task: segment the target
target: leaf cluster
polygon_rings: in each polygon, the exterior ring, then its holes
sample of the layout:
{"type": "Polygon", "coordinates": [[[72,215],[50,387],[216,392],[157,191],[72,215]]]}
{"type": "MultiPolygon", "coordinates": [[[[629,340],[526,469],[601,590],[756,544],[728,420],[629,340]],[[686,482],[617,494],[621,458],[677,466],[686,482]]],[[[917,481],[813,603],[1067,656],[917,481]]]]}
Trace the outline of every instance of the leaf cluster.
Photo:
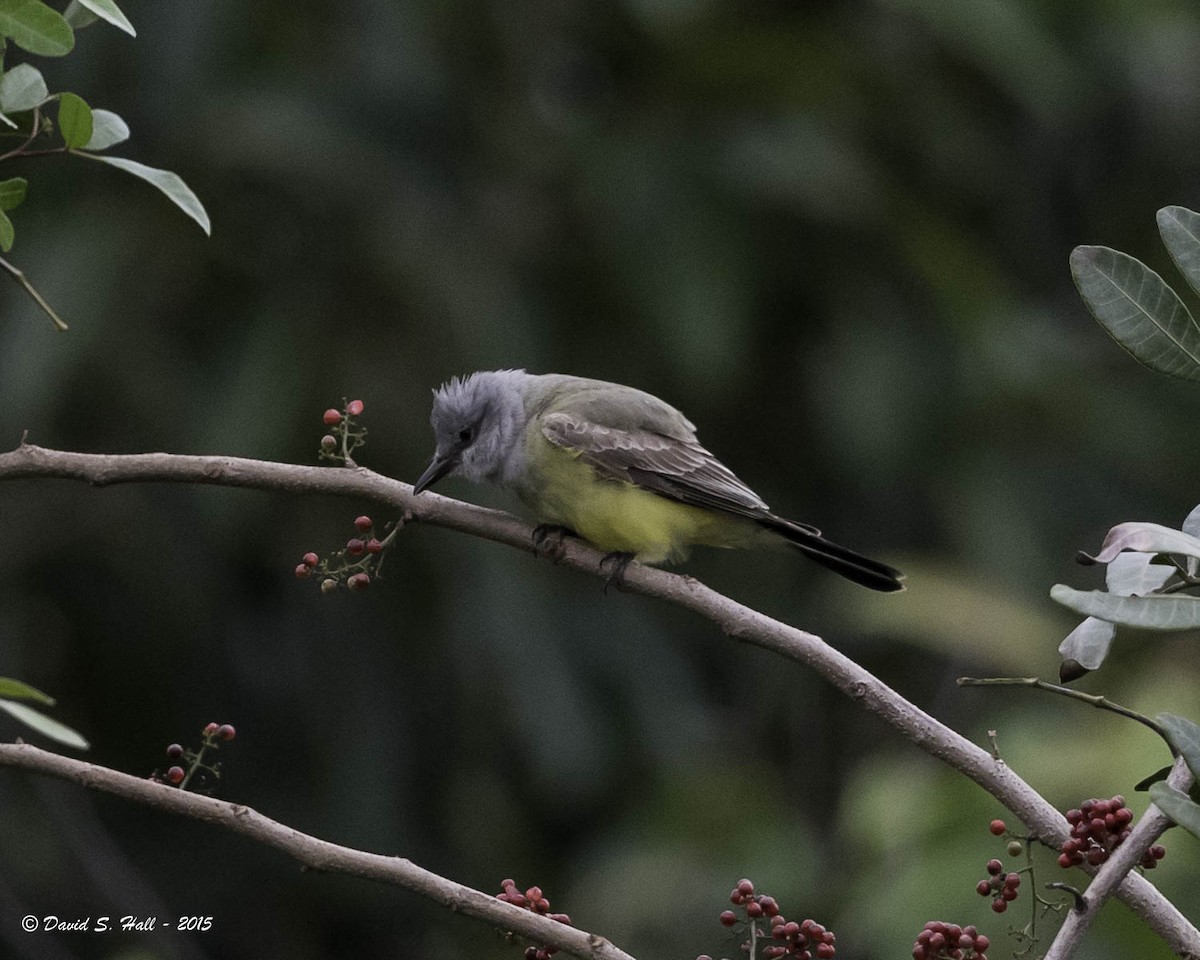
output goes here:
{"type": "MultiPolygon", "coordinates": [[[[101,155],[104,151],[129,139],[130,128],[118,114],[104,109],[93,109],[80,95],[67,91],[52,94],[40,70],[26,62],[9,67],[3,62],[9,44],[40,56],[63,56],[73,51],[76,31],[103,19],[134,37],[135,31],[114,0],[72,0],[61,14],[41,0],[0,0],[0,138],[16,138],[18,145],[0,153],[0,160],[61,154],[89,159],[120,169],[156,187],[208,234],[212,233],[209,217],[198,197],[177,174],[125,158],[101,155]],[[53,120],[48,114],[52,104],[57,106],[53,120]]],[[[9,213],[25,200],[30,184],[25,177],[0,178],[0,253],[8,253],[15,243],[15,228],[9,213]]],[[[0,257],[0,266],[16,278],[61,330],[67,326],[16,267],[0,257]]]]}

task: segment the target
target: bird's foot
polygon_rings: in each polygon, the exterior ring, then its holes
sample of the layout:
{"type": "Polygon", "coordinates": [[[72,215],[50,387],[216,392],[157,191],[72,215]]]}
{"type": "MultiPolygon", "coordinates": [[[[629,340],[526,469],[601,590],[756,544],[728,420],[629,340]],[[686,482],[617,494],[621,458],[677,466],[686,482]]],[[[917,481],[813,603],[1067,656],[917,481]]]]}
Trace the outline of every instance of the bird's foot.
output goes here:
{"type": "Polygon", "coordinates": [[[606,594],[611,585],[622,589],[626,570],[635,557],[635,553],[618,551],[606,554],[601,560],[599,565],[602,573],[608,568],[605,583],[604,590],[606,594]]]}
{"type": "Polygon", "coordinates": [[[534,530],[532,536],[534,551],[537,556],[549,559],[556,563],[560,562],[565,555],[565,539],[569,536],[575,536],[575,532],[563,525],[549,524],[540,524],[534,530]]]}

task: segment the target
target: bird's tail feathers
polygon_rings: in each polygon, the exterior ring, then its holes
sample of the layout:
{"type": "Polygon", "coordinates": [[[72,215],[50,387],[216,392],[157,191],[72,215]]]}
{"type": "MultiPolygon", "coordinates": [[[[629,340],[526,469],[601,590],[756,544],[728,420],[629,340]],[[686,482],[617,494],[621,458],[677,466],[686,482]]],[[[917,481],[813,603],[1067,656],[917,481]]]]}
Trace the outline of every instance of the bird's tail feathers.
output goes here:
{"type": "Polygon", "coordinates": [[[815,561],[854,582],[871,589],[887,592],[904,590],[904,575],[893,567],[862,555],[825,538],[813,528],[772,515],[759,521],[761,525],[783,536],[790,544],[815,561]]]}

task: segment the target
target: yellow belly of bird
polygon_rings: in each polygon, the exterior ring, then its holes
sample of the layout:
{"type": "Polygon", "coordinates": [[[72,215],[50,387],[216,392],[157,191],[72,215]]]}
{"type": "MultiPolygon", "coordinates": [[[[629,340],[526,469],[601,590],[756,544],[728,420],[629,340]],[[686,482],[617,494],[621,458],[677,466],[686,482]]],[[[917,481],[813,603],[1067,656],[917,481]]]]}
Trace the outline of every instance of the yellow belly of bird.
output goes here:
{"type": "Polygon", "coordinates": [[[606,479],[570,451],[547,444],[538,455],[536,487],[523,492],[523,499],[534,509],[540,521],[564,525],[603,551],[632,553],[643,563],[684,560],[692,544],[726,547],[746,546],[760,538],[763,532],[751,522],[734,515],[688,505],[639,488],[632,483],[606,479]]]}

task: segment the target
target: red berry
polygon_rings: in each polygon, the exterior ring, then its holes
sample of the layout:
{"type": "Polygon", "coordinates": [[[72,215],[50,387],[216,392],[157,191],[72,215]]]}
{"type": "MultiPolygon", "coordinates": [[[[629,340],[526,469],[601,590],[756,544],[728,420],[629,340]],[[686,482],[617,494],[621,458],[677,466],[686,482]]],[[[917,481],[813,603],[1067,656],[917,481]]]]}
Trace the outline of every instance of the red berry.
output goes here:
{"type": "Polygon", "coordinates": [[[166,776],[167,781],[176,785],[182,782],[185,777],[185,773],[182,767],[177,766],[173,766],[168,769],[166,776]]]}
{"type": "Polygon", "coordinates": [[[310,567],[302,563],[296,566],[294,573],[296,577],[301,579],[306,578],[310,575],[311,571],[310,567]]]}
{"type": "Polygon", "coordinates": [[[1010,887],[1014,888],[1019,887],[1021,880],[1020,874],[1015,873],[1008,873],[1005,878],[1005,884],[1010,887]]]}
{"type": "Polygon", "coordinates": [[[331,450],[335,448],[337,444],[336,438],[328,434],[323,436],[320,442],[323,449],[327,450],[331,450]]]}
{"type": "Polygon", "coordinates": [[[381,552],[383,548],[382,542],[375,538],[371,538],[366,543],[366,549],[368,553],[377,554],[381,552]]]}
{"type": "Polygon", "coordinates": [[[997,859],[990,859],[985,866],[988,873],[994,876],[999,875],[1003,870],[1003,865],[1001,861],[997,859]]]}
{"type": "Polygon", "coordinates": [[[1081,820],[1083,815],[1081,810],[1072,808],[1066,812],[1065,817],[1068,823],[1072,825],[1079,823],[1081,820]]]}
{"type": "Polygon", "coordinates": [[[365,573],[360,572],[352,575],[347,582],[347,587],[353,591],[360,591],[366,589],[370,583],[370,577],[365,573]]]}
{"type": "Polygon", "coordinates": [[[1011,901],[1016,899],[1018,895],[1018,891],[1014,888],[1006,886],[1000,891],[1000,898],[1006,901],[1011,901]]]}
{"type": "Polygon", "coordinates": [[[987,950],[990,945],[990,939],[983,934],[979,934],[974,936],[975,941],[974,948],[977,954],[981,953],[987,950]]]}
{"type": "Polygon", "coordinates": [[[992,910],[997,913],[1003,913],[1007,908],[1007,903],[1004,899],[998,898],[992,901],[992,910]]]}
{"type": "Polygon", "coordinates": [[[566,913],[550,913],[549,918],[565,925],[572,925],[571,918],[566,913]]]}
{"type": "Polygon", "coordinates": [[[336,409],[330,408],[325,411],[323,415],[323,422],[328,426],[333,426],[341,422],[342,418],[342,414],[336,409]]]}
{"type": "Polygon", "coordinates": [[[734,889],[730,895],[730,902],[736,905],[744,905],[746,898],[738,890],[734,889]]]}
{"type": "Polygon", "coordinates": [[[754,891],[754,884],[749,879],[743,878],[737,882],[736,889],[745,896],[753,895],[754,891]]]}
{"type": "Polygon", "coordinates": [[[996,836],[1002,836],[1006,831],[1006,825],[1004,821],[1000,819],[995,819],[989,824],[989,829],[992,834],[996,836]]]}
{"type": "Polygon", "coordinates": [[[1155,844],[1149,848],[1148,852],[1156,861],[1164,858],[1166,851],[1164,846],[1160,844],[1155,844]]]}
{"type": "Polygon", "coordinates": [[[216,733],[219,727],[218,723],[210,722],[205,727],[203,731],[204,735],[209,736],[216,733]]]}
{"type": "Polygon", "coordinates": [[[748,917],[755,918],[761,917],[764,913],[764,909],[760,903],[756,901],[751,901],[746,904],[746,912],[748,917]]]}
{"type": "Polygon", "coordinates": [[[992,889],[991,883],[986,880],[980,880],[976,888],[978,894],[982,896],[988,896],[992,889]]]}
{"type": "Polygon", "coordinates": [[[230,741],[234,739],[236,735],[236,730],[231,724],[222,724],[218,729],[217,734],[220,738],[226,741],[230,741]]]}
{"type": "Polygon", "coordinates": [[[181,744],[173,743],[166,748],[166,755],[171,759],[178,759],[182,757],[184,753],[184,749],[181,744]]]}
{"type": "Polygon", "coordinates": [[[361,555],[365,550],[365,542],[357,538],[351,538],[346,545],[346,550],[350,555],[355,556],[361,555]]]}
{"type": "Polygon", "coordinates": [[[361,515],[356,518],[353,525],[361,532],[365,532],[371,529],[373,523],[370,517],[365,515],[361,515]]]}
{"type": "Polygon", "coordinates": [[[779,911],[777,903],[771,896],[764,896],[758,901],[765,915],[769,917],[773,917],[777,915],[779,911]]]}
{"type": "Polygon", "coordinates": [[[302,560],[305,565],[309,567],[313,567],[317,566],[319,559],[318,555],[314,552],[311,551],[304,554],[302,560]]]}
{"type": "Polygon", "coordinates": [[[346,407],[346,411],[349,416],[358,416],[363,412],[364,406],[363,401],[355,399],[349,402],[346,407]]]}
{"type": "Polygon", "coordinates": [[[732,926],[737,922],[737,918],[734,912],[730,910],[725,910],[720,914],[719,919],[720,923],[725,926],[732,926]]]}
{"type": "Polygon", "coordinates": [[[816,946],[816,956],[825,960],[834,956],[836,951],[833,945],[826,943],[822,943],[816,946]]]}

